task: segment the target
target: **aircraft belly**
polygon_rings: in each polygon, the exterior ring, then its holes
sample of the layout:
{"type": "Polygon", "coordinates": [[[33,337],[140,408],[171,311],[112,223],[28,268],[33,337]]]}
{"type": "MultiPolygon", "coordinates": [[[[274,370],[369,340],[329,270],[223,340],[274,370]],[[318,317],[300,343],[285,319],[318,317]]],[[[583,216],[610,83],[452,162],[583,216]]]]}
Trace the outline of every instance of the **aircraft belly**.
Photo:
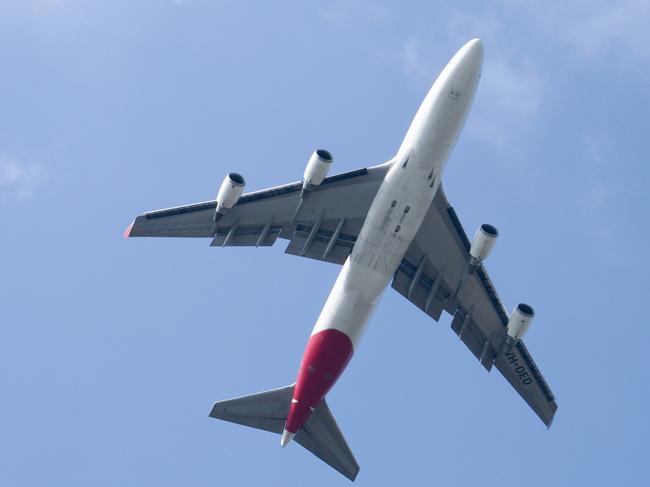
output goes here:
{"type": "Polygon", "coordinates": [[[340,376],[351,358],[373,313],[380,298],[393,276],[418,230],[430,205],[435,189],[414,168],[385,181],[374,200],[352,252],[344,264],[311,334],[300,366],[291,404],[285,425],[286,435],[295,435],[340,376]]]}
{"type": "Polygon", "coordinates": [[[367,324],[383,293],[420,228],[438,188],[445,163],[462,127],[478,81],[475,58],[470,69],[466,69],[463,63],[451,61],[434,84],[418,111],[392,164],[371,205],[351,253],[345,262],[315,325],[304,353],[281,443],[285,444],[303,425],[342,373],[357,347],[367,324]]]}
{"type": "MultiPolygon", "coordinates": [[[[368,215],[350,256],[344,265],[316,323],[312,335],[326,329],[337,329],[349,336],[355,349],[383,292],[393,277],[412,241],[417,233],[429,207],[436,188],[432,188],[424,176],[414,168],[386,179],[379,191],[369,211],[368,215]]],[[[400,168],[393,168],[389,173],[400,168]]]]}

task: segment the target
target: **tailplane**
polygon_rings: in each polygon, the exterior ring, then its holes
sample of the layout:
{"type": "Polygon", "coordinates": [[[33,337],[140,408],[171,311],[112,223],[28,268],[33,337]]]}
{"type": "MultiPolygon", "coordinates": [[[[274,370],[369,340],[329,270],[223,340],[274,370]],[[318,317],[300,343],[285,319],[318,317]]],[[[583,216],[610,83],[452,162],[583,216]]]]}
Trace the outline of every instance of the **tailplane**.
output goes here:
{"type": "MultiPolygon", "coordinates": [[[[223,401],[215,403],[210,414],[211,417],[279,434],[283,433],[285,422],[293,394],[294,384],[286,387],[223,401]]],[[[336,423],[324,398],[314,410],[304,425],[295,435],[294,440],[322,460],[351,480],[355,479],[360,468],[355,459],[336,423]]]]}

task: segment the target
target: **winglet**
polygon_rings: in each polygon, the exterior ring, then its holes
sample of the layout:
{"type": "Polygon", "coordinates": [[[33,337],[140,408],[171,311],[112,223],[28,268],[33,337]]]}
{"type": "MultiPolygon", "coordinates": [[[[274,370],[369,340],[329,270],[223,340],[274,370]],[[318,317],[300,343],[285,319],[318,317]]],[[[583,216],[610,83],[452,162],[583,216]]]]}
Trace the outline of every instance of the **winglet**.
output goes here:
{"type": "Polygon", "coordinates": [[[131,223],[124,232],[123,236],[125,239],[130,237],[130,234],[132,229],[135,222],[135,221],[131,223]]]}

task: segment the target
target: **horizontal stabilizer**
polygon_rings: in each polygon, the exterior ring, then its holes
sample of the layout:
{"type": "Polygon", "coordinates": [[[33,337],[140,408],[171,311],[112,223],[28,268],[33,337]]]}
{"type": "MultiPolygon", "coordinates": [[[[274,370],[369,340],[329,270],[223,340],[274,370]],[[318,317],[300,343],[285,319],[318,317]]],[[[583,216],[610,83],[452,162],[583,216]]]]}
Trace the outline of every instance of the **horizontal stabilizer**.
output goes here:
{"type": "MultiPolygon", "coordinates": [[[[279,434],[282,433],[293,394],[294,384],[286,387],[223,401],[215,403],[210,414],[211,417],[279,434]]],[[[305,424],[298,432],[295,437],[295,441],[345,476],[351,480],[355,479],[360,469],[326,403],[324,398],[314,410],[305,424]]]]}
{"type": "Polygon", "coordinates": [[[294,386],[289,386],[255,394],[240,397],[215,403],[210,414],[211,417],[254,428],[281,434],[284,426],[293,392],[294,386]]]}
{"type": "Polygon", "coordinates": [[[295,437],[295,441],[345,476],[351,480],[355,479],[360,469],[357,463],[324,399],[323,399],[315,409],[305,424],[295,437]]]}

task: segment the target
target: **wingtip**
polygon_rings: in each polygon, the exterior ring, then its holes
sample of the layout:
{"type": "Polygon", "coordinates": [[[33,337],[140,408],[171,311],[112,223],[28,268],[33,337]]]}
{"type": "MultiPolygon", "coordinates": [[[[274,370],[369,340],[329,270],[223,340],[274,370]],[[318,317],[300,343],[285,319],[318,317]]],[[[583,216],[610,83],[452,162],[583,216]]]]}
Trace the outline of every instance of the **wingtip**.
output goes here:
{"type": "Polygon", "coordinates": [[[217,401],[213,406],[208,416],[217,419],[223,419],[222,415],[220,415],[220,412],[225,412],[225,408],[220,409],[219,404],[217,401]]]}
{"type": "Polygon", "coordinates": [[[134,224],[136,222],[132,222],[126,229],[123,234],[123,236],[125,239],[129,238],[134,224]]]}
{"type": "Polygon", "coordinates": [[[550,430],[551,427],[555,418],[555,412],[551,418],[546,422],[546,426],[547,430],[550,430]]]}

